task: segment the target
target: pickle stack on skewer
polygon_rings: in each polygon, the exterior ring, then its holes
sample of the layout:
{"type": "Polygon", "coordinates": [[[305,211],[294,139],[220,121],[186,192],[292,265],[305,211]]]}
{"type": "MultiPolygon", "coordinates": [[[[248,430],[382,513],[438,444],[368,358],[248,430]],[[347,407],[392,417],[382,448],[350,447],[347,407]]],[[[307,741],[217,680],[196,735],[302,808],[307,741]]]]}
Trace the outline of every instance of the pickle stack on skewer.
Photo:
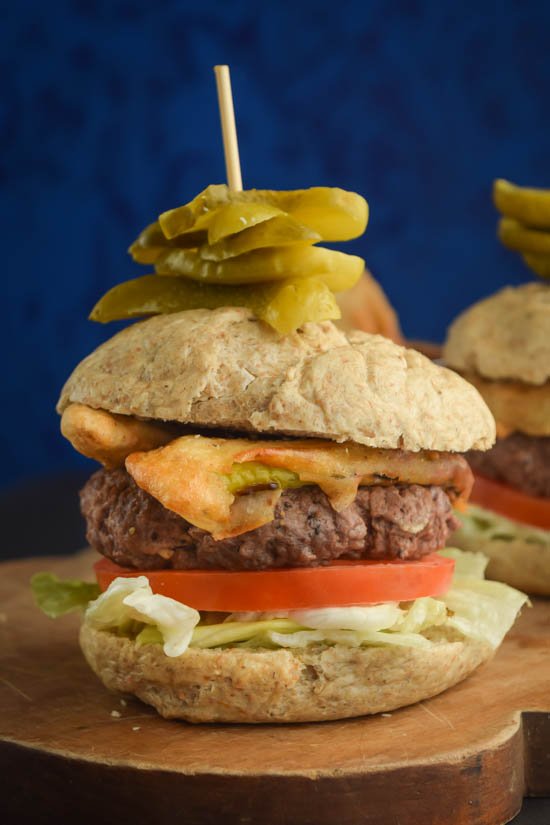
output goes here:
{"type": "Polygon", "coordinates": [[[226,306],[244,306],[281,333],[289,333],[306,322],[340,318],[340,313],[334,294],[350,288],[360,279],[365,262],[359,257],[317,246],[320,241],[344,241],[362,235],[368,222],[368,204],[360,195],[335,188],[317,187],[305,190],[283,191],[259,190],[232,191],[225,185],[210,185],[188,204],[163,213],[156,222],[145,228],[128,251],[137,263],[153,265],[155,272],[117,285],[102,297],[92,311],[90,319],[103,322],[190,309],[226,306]]]}

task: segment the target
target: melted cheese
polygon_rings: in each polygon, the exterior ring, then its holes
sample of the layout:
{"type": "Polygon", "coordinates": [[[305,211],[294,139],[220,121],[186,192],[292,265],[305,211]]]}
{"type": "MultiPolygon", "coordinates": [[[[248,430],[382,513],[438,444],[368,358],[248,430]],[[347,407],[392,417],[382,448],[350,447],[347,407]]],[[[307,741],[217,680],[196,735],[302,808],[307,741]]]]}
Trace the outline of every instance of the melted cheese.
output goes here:
{"type": "Polygon", "coordinates": [[[227,476],[231,474],[234,465],[247,462],[258,462],[269,467],[282,468],[296,474],[303,484],[317,484],[328,497],[335,510],[342,511],[354,501],[359,485],[374,485],[396,483],[439,485],[446,489],[451,499],[467,499],[472,485],[471,471],[462,457],[447,453],[425,452],[414,453],[397,450],[374,449],[352,443],[340,444],[314,439],[290,441],[254,441],[243,439],[208,438],[196,435],[181,437],[156,450],[132,453],[126,460],[126,468],[139,486],[166,507],[194,525],[211,533],[216,540],[245,533],[273,520],[275,507],[282,489],[253,491],[245,495],[235,495],[230,491],[227,476]]]}

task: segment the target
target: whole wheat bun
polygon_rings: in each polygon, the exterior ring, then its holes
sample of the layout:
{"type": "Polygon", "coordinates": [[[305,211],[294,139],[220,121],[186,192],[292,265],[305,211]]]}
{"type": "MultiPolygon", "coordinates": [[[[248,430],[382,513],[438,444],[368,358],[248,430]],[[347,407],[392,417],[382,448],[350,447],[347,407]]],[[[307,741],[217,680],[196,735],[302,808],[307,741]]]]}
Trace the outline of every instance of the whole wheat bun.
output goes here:
{"type": "Polygon", "coordinates": [[[530,283],[517,287],[508,287],[477,303],[458,316],[449,329],[447,339],[443,349],[443,358],[449,366],[462,372],[473,372],[492,380],[515,380],[534,385],[543,385],[550,377],[550,286],[543,283],[530,283]]]}
{"type": "Polygon", "coordinates": [[[336,322],[336,326],[347,331],[353,329],[382,335],[398,343],[402,343],[403,339],[397,315],[382,287],[369,271],[365,270],[364,274],[352,288],[337,295],[337,299],[342,315],[341,319],[336,322]]]}
{"type": "Polygon", "coordinates": [[[244,431],[321,437],[340,442],[349,440],[372,447],[465,452],[470,449],[488,449],[495,440],[494,420],[476,389],[453,372],[432,363],[426,357],[378,335],[338,330],[332,322],[310,323],[290,335],[282,336],[242,308],[222,308],[214,310],[196,310],[157,316],[131,326],[111,338],[77,366],[64,387],[57,407],[60,413],[73,401],[118,414],[244,431]]]}
{"type": "Polygon", "coordinates": [[[539,386],[516,381],[496,381],[483,378],[474,372],[463,373],[463,377],[476,387],[499,425],[512,432],[518,431],[533,436],[550,436],[550,381],[539,386]]]}
{"type": "Polygon", "coordinates": [[[520,530],[514,538],[500,538],[497,530],[495,536],[468,535],[464,530],[457,531],[449,541],[453,546],[468,551],[482,553],[490,559],[485,573],[486,578],[503,582],[522,591],[533,595],[550,596],[550,531],[537,530],[537,534],[547,532],[547,541],[534,541],[529,538],[529,529],[520,530]]]}
{"type": "Polygon", "coordinates": [[[257,723],[276,722],[308,722],[339,719],[388,711],[429,698],[461,681],[494,653],[487,643],[443,638],[428,649],[408,648],[352,648],[339,645],[328,647],[312,646],[294,650],[242,649],[189,649],[180,657],[168,658],[160,645],[138,646],[133,640],[95,629],[84,623],[81,628],[80,643],[88,663],[108,689],[136,696],[154,707],[164,718],[176,718],[198,723],[211,722],[257,723]]]}

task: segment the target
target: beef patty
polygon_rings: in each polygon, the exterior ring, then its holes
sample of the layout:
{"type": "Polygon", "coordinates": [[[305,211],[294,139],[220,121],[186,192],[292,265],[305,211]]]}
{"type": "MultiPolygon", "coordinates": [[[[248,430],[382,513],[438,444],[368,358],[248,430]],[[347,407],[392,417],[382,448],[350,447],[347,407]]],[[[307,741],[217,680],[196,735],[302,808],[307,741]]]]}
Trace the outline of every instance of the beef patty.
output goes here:
{"type": "Polygon", "coordinates": [[[507,483],[519,490],[533,496],[550,497],[550,437],[532,436],[517,432],[505,438],[499,439],[491,450],[485,452],[471,451],[465,456],[474,470],[490,478],[507,483]]]}
{"type": "Polygon", "coordinates": [[[310,486],[284,491],[277,505],[273,522],[238,536],[216,541],[210,534],[163,507],[158,501],[137,486],[125,469],[96,471],[81,491],[81,508],[87,523],[87,539],[93,548],[122,566],[146,569],[173,568],[215,568],[229,570],[254,570],[278,567],[302,567],[324,565],[335,559],[412,559],[419,558],[444,546],[446,538],[458,525],[445,492],[438,486],[397,485],[360,488],[355,502],[341,513],[335,512],[326,496],[318,487],[310,486]]]}

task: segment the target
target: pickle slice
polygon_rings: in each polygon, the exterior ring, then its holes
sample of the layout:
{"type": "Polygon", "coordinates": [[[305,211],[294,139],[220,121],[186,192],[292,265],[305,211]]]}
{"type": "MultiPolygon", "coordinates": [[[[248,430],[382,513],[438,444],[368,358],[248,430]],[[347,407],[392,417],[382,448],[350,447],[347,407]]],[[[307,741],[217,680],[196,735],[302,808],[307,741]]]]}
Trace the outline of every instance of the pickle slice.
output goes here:
{"type": "Polygon", "coordinates": [[[503,214],[508,217],[514,218],[527,226],[541,228],[550,229],[550,189],[537,189],[517,186],[503,179],[498,179],[494,181],[493,192],[493,198],[496,208],[503,214]]]}
{"type": "Polygon", "coordinates": [[[368,219],[368,203],[358,194],[337,188],[315,187],[309,189],[288,191],[258,190],[232,191],[224,184],[209,186],[188,204],[165,212],[158,219],[166,237],[174,238],[185,232],[202,227],[212,220],[212,212],[227,204],[255,203],[275,207],[287,213],[319,234],[324,241],[344,241],[361,235],[365,230],[368,219]]]}
{"type": "Polygon", "coordinates": [[[284,212],[278,208],[268,204],[254,203],[229,203],[211,212],[211,219],[208,225],[208,243],[212,245],[229,236],[235,235],[276,217],[284,216],[284,212]]]}
{"type": "Polygon", "coordinates": [[[238,306],[247,307],[259,318],[265,321],[282,334],[289,333],[309,321],[321,321],[340,318],[340,312],[334,296],[326,285],[318,279],[310,278],[253,286],[224,286],[198,283],[184,278],[164,278],[153,275],[147,275],[117,285],[105,294],[94,307],[90,315],[90,319],[101,323],[200,308],[212,309],[224,306],[238,306]]]}
{"type": "Polygon", "coordinates": [[[321,240],[321,236],[295,220],[279,209],[269,205],[246,203],[242,204],[230,204],[211,213],[212,220],[207,222],[205,217],[201,222],[205,226],[201,229],[193,229],[182,234],[173,239],[168,239],[164,234],[158,221],[147,226],[127,250],[135,262],[146,264],[154,264],[163,253],[172,248],[190,248],[203,247],[203,257],[213,260],[220,260],[259,248],[303,242],[314,244],[321,240]]]}
{"type": "Polygon", "coordinates": [[[296,244],[307,244],[312,245],[321,240],[321,236],[298,222],[288,215],[281,213],[281,215],[263,221],[236,234],[224,238],[216,243],[203,246],[199,251],[201,257],[205,260],[219,261],[238,256],[254,250],[270,247],[290,246],[296,244]]]}
{"type": "Polygon", "coordinates": [[[325,320],[335,320],[341,318],[341,312],[332,291],[321,281],[315,277],[295,280],[283,281],[279,287],[274,288],[268,300],[257,317],[259,317],[282,334],[289,334],[307,322],[319,322],[325,320]]]}
{"type": "Polygon", "coordinates": [[[300,244],[288,247],[277,247],[255,250],[236,257],[216,262],[202,259],[200,250],[168,250],[156,263],[157,274],[168,276],[182,276],[205,283],[230,285],[260,283],[277,280],[311,277],[318,277],[334,292],[343,291],[353,286],[361,276],[364,268],[364,262],[361,258],[336,251],[300,244]]]}
{"type": "Polygon", "coordinates": [[[166,251],[168,243],[157,221],[147,226],[129,248],[128,252],[134,260],[139,263],[150,264],[154,263],[161,254],[166,251]]]}
{"type": "Polygon", "coordinates": [[[284,489],[303,486],[298,474],[286,469],[277,467],[271,467],[256,461],[245,462],[233,464],[230,474],[226,475],[227,488],[230,493],[236,494],[255,487],[265,487],[276,486],[284,489]]]}
{"type": "Polygon", "coordinates": [[[171,248],[197,247],[207,242],[207,230],[194,231],[181,236],[175,240],[170,240],[165,237],[158,221],[144,229],[128,250],[134,261],[144,264],[154,264],[161,255],[171,248]]]}
{"type": "Polygon", "coordinates": [[[546,278],[550,278],[550,254],[545,255],[541,254],[526,253],[522,255],[523,260],[531,270],[541,277],[546,278]]]}
{"type": "Polygon", "coordinates": [[[507,248],[524,253],[540,253],[550,255],[550,232],[545,232],[538,229],[531,229],[526,227],[516,220],[509,218],[501,218],[498,227],[498,236],[501,241],[507,248]]]}

